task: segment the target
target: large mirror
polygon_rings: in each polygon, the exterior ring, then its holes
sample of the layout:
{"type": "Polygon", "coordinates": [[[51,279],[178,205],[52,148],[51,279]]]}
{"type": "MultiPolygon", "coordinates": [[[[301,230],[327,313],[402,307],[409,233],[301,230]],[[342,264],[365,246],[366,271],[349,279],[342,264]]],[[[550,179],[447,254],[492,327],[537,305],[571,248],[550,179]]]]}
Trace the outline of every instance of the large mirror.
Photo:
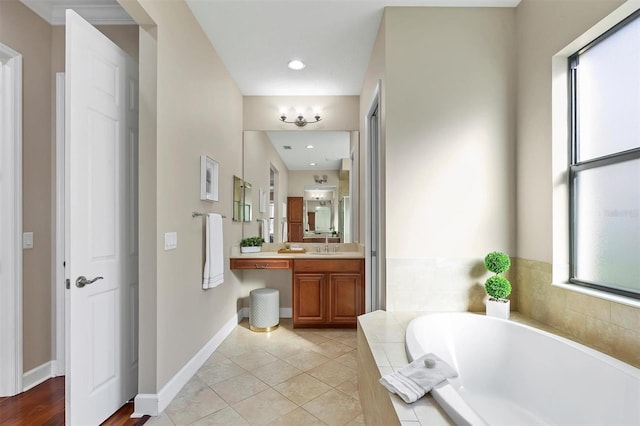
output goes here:
{"type": "Polygon", "coordinates": [[[357,143],[357,132],[341,131],[244,131],[244,179],[254,183],[253,203],[259,203],[260,193],[268,194],[267,209],[254,209],[256,222],[244,226],[242,235],[258,235],[264,226],[263,221],[267,221],[269,234],[264,240],[275,242],[313,242],[330,237],[332,242],[353,242],[353,221],[351,205],[353,171],[353,145],[357,143]],[[297,220],[302,231],[289,234],[290,226],[297,220]],[[296,198],[302,202],[291,202],[290,198],[296,198]]]}

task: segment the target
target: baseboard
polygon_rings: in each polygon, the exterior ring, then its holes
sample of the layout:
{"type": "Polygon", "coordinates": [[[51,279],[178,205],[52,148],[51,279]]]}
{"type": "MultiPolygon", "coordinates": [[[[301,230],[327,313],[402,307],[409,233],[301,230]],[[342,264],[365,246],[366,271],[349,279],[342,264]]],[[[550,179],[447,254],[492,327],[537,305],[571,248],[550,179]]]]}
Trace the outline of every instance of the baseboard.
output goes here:
{"type": "Polygon", "coordinates": [[[198,370],[231,332],[232,332],[239,322],[240,313],[239,312],[231,317],[227,322],[198,352],[191,360],[187,362],[173,378],[162,388],[158,394],[137,394],[134,401],[134,413],[131,417],[140,417],[144,415],[156,416],[163,411],[175,397],[183,387],[195,374],[198,370]]]}
{"type": "Polygon", "coordinates": [[[139,418],[145,415],[156,416],[159,414],[158,394],[136,394],[134,401],[134,413],[130,416],[133,418],[139,418]]]}
{"type": "Polygon", "coordinates": [[[55,361],[51,360],[29,371],[24,373],[22,381],[23,385],[23,391],[26,391],[38,385],[51,378],[55,377],[55,361]]]}
{"type": "MultiPolygon", "coordinates": [[[[280,308],[279,311],[279,317],[282,318],[292,318],[292,308],[280,308]]],[[[249,318],[250,311],[250,307],[243,307],[239,312],[239,319],[242,320],[242,318],[249,318]]]]}

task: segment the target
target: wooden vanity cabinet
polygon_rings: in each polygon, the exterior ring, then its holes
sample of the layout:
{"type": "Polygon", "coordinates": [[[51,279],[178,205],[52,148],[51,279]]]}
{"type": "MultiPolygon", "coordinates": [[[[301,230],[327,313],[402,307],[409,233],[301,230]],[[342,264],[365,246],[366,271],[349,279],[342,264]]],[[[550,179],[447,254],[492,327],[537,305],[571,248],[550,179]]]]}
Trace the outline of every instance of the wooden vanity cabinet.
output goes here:
{"type": "Polygon", "coordinates": [[[295,259],[293,266],[293,327],[356,327],[357,316],[364,314],[364,259],[295,259]]]}
{"type": "Polygon", "coordinates": [[[292,259],[274,258],[266,258],[262,259],[260,258],[246,259],[230,258],[230,269],[291,269],[292,259]]]}

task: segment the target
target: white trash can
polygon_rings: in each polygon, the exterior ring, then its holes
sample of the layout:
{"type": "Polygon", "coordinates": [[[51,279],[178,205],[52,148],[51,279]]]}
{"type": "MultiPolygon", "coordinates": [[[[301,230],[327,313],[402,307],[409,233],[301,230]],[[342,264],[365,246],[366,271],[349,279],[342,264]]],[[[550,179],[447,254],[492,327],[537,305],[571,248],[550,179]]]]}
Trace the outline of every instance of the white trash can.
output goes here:
{"type": "Polygon", "coordinates": [[[265,288],[250,290],[250,313],[249,318],[250,330],[258,332],[268,332],[276,329],[279,324],[279,292],[277,289],[265,288]]]}

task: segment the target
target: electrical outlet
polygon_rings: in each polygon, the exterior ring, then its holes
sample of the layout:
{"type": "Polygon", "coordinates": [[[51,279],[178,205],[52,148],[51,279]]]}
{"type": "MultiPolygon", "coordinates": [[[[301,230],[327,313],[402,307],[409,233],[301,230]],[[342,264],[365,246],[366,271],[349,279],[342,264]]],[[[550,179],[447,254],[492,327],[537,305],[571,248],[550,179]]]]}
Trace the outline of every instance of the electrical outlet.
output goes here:
{"type": "Polygon", "coordinates": [[[164,234],[164,250],[175,250],[177,247],[177,232],[170,232],[164,234]]]}

